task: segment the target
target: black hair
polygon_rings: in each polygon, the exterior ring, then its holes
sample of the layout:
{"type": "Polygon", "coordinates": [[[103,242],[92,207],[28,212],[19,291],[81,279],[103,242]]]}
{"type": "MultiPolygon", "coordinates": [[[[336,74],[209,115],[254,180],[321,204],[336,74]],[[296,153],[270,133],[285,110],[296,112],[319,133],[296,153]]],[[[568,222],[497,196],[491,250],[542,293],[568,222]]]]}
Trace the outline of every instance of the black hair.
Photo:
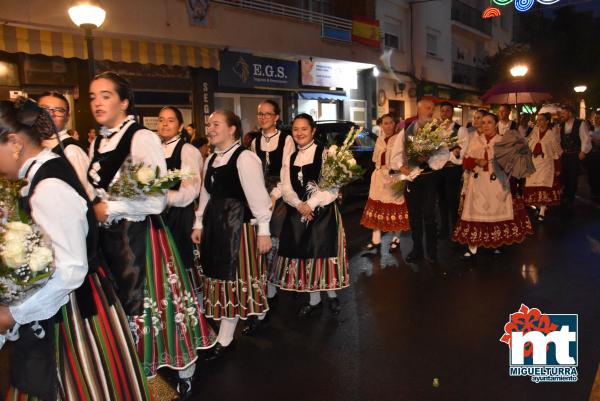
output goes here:
{"type": "Polygon", "coordinates": [[[176,107],[172,106],[165,106],[160,110],[159,114],[164,110],[169,110],[173,111],[178,121],[179,125],[182,125],[184,123],[183,116],[182,112],[176,107]]]}
{"type": "Polygon", "coordinates": [[[273,108],[273,112],[277,115],[279,116],[281,114],[281,110],[279,104],[275,101],[271,99],[264,99],[258,104],[268,104],[272,106],[273,108]]]}
{"type": "Polygon", "coordinates": [[[312,129],[314,129],[316,128],[316,124],[312,116],[306,113],[300,113],[294,117],[292,121],[292,126],[294,122],[299,119],[303,119],[307,121],[312,129]]]}
{"type": "Polygon", "coordinates": [[[240,139],[242,136],[242,130],[241,121],[240,117],[236,115],[236,114],[229,110],[222,109],[218,109],[213,112],[213,114],[220,114],[224,116],[227,124],[230,127],[234,126],[235,130],[234,135],[235,139],[240,139]]]}
{"type": "Polygon", "coordinates": [[[477,112],[483,115],[484,115],[489,112],[488,110],[484,109],[478,109],[474,112],[477,112]]]}
{"type": "Polygon", "coordinates": [[[96,75],[91,82],[101,79],[106,79],[111,81],[115,85],[115,89],[121,101],[128,100],[128,107],[125,113],[129,115],[135,114],[134,94],[129,81],[117,73],[113,71],[106,71],[96,75]]]}
{"type": "Polygon", "coordinates": [[[446,106],[447,106],[453,109],[454,108],[453,104],[449,103],[451,102],[444,101],[439,104],[440,108],[446,106]]]}
{"type": "Polygon", "coordinates": [[[194,144],[197,148],[201,148],[203,146],[208,144],[208,140],[205,136],[201,136],[196,139],[194,144]]]}
{"type": "Polygon", "coordinates": [[[61,100],[65,103],[66,107],[65,107],[68,114],[70,111],[70,105],[67,99],[62,93],[55,91],[47,91],[43,93],[42,93],[38,99],[42,99],[44,97],[53,97],[61,100]]]}
{"type": "Polygon", "coordinates": [[[399,120],[397,116],[394,114],[390,113],[386,113],[379,117],[379,120],[378,118],[379,123],[378,125],[382,123],[384,118],[391,118],[394,123],[394,125],[398,124],[399,120]]]}
{"type": "Polygon", "coordinates": [[[195,123],[191,123],[186,126],[189,127],[193,129],[195,129],[196,128],[194,124],[195,123]]]}
{"type": "Polygon", "coordinates": [[[499,117],[495,114],[488,111],[486,111],[483,115],[483,117],[482,118],[487,116],[491,116],[494,120],[496,124],[499,122],[499,117]]]}
{"type": "Polygon", "coordinates": [[[0,101],[0,142],[6,142],[8,134],[13,133],[22,132],[26,134],[32,142],[39,145],[44,140],[56,135],[56,129],[52,119],[48,112],[39,106],[35,101],[20,96],[14,103],[11,101],[0,101]]]}
{"type": "Polygon", "coordinates": [[[561,107],[561,109],[566,110],[570,112],[575,115],[576,113],[576,107],[571,104],[563,104],[559,107],[561,107]]]}
{"type": "Polygon", "coordinates": [[[502,104],[498,107],[501,108],[499,107],[503,107],[509,110],[510,111],[512,109],[510,105],[508,104],[502,104]]]}
{"type": "Polygon", "coordinates": [[[551,122],[552,117],[551,114],[552,113],[546,112],[544,113],[540,113],[537,115],[543,116],[546,121],[551,122]]]}

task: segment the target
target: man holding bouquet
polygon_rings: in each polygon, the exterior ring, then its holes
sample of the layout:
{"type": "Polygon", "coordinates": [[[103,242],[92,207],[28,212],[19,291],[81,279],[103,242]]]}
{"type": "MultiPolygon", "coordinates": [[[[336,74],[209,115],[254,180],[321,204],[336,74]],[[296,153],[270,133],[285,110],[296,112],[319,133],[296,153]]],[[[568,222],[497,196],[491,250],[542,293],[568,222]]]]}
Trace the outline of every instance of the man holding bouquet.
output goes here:
{"type": "MultiPolygon", "coordinates": [[[[406,257],[406,261],[410,263],[422,260],[425,255],[423,244],[423,234],[425,234],[425,241],[427,254],[426,261],[431,264],[437,264],[437,243],[436,234],[435,203],[437,183],[439,175],[437,171],[441,169],[448,159],[447,154],[447,148],[445,151],[446,155],[433,154],[429,156],[423,154],[415,158],[421,172],[411,181],[407,181],[405,188],[408,208],[410,225],[412,229],[413,249],[406,257]]],[[[410,138],[416,136],[419,130],[427,125],[432,119],[434,107],[433,101],[429,99],[421,99],[417,104],[417,119],[400,135],[405,140],[396,142],[392,152],[392,158],[391,165],[394,170],[398,170],[405,175],[409,175],[414,168],[409,168],[409,158],[407,146],[410,138]]]]}

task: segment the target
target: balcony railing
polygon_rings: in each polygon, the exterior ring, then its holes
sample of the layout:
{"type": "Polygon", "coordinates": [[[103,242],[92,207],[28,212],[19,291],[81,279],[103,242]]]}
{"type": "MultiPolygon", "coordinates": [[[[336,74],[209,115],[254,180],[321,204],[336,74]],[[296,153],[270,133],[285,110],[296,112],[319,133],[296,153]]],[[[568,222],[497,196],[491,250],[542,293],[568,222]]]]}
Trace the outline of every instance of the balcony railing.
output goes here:
{"type": "Polygon", "coordinates": [[[464,3],[459,0],[453,0],[452,3],[451,15],[452,19],[461,23],[469,27],[491,36],[492,28],[491,19],[481,19],[481,11],[464,3]]]}
{"type": "Polygon", "coordinates": [[[469,86],[478,87],[481,82],[481,78],[483,77],[483,70],[477,67],[457,62],[453,62],[452,77],[452,82],[458,84],[468,85],[469,86]]]}
{"type": "Polygon", "coordinates": [[[323,32],[330,29],[348,34],[340,37],[350,37],[352,29],[352,21],[347,19],[337,17],[309,10],[265,0],[213,0],[212,3],[217,4],[245,9],[268,14],[291,18],[300,21],[320,24],[323,32]]]}

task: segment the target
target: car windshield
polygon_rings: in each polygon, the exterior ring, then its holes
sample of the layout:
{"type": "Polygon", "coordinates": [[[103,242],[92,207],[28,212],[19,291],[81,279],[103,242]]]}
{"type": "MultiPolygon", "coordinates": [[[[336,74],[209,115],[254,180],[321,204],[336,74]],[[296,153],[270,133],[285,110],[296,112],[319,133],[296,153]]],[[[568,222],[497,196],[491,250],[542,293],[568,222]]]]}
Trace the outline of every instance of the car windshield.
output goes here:
{"type": "MultiPolygon", "coordinates": [[[[342,145],[348,133],[347,131],[341,132],[335,131],[331,131],[323,134],[321,142],[329,146],[334,144],[338,146],[342,145]]],[[[367,130],[362,130],[357,137],[353,146],[356,147],[373,148],[375,145],[376,137],[367,130]]]]}

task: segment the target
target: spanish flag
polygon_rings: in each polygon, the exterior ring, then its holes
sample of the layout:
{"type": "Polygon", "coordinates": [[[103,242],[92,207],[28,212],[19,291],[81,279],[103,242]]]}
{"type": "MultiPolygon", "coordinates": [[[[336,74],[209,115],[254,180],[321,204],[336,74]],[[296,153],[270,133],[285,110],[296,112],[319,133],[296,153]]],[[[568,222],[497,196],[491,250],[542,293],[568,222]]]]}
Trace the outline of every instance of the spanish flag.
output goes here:
{"type": "Polygon", "coordinates": [[[378,20],[373,20],[368,18],[355,16],[353,19],[352,30],[352,41],[360,43],[366,45],[379,48],[380,46],[380,29],[378,20]]]}

